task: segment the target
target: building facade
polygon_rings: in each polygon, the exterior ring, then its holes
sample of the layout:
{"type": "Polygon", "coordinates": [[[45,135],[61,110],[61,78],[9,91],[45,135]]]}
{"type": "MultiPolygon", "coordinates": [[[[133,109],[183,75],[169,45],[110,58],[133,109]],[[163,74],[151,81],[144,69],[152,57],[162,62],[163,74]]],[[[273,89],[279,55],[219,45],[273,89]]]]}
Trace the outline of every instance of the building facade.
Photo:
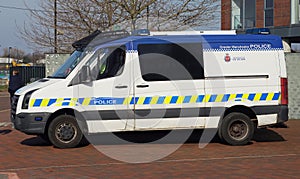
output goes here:
{"type": "Polygon", "coordinates": [[[248,29],[253,28],[261,28],[266,27],[270,29],[272,34],[281,35],[283,39],[289,43],[300,43],[300,0],[221,0],[222,7],[221,12],[222,17],[221,22],[221,28],[224,30],[229,30],[234,29],[240,32],[243,32],[248,29]]]}

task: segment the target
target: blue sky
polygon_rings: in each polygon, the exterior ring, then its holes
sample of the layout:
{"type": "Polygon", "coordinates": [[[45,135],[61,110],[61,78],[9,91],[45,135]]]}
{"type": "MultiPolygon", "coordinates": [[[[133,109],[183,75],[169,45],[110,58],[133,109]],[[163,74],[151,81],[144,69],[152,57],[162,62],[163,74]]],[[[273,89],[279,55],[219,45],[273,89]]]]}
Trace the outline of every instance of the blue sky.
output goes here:
{"type": "MultiPolygon", "coordinates": [[[[18,31],[17,26],[23,27],[24,23],[31,21],[30,20],[29,16],[28,18],[29,12],[25,10],[21,10],[10,8],[5,8],[1,7],[2,6],[6,6],[20,8],[26,8],[25,3],[32,9],[39,9],[38,3],[42,1],[40,0],[0,0],[0,56],[1,55],[3,54],[3,49],[9,47],[17,48],[23,50],[27,53],[31,53],[33,52],[27,45],[24,41],[24,40],[18,37],[18,31]]],[[[216,29],[219,29],[220,24],[216,24],[216,29]]]]}
{"type": "MultiPolygon", "coordinates": [[[[29,12],[25,10],[9,9],[1,7],[0,8],[0,23],[1,21],[0,30],[0,56],[3,52],[3,48],[9,47],[18,48],[23,50],[27,53],[33,52],[27,46],[23,39],[20,39],[17,35],[18,30],[17,29],[17,25],[22,27],[24,23],[29,21],[30,20],[27,16],[29,12]]],[[[25,0],[0,0],[0,6],[6,6],[22,8],[26,8],[24,1],[25,0]]],[[[32,7],[29,8],[38,8],[37,3],[41,0],[26,0],[26,4],[32,7]]]]}

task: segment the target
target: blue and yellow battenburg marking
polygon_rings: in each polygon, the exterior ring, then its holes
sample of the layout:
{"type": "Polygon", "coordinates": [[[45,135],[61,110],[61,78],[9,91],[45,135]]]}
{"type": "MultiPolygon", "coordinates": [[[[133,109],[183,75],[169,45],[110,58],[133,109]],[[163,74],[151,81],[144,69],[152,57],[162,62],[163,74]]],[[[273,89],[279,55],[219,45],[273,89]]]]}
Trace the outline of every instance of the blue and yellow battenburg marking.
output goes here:
{"type": "Polygon", "coordinates": [[[62,107],[69,106],[67,107],[76,106],[98,106],[121,105],[152,105],[175,104],[186,104],[207,103],[220,102],[237,101],[241,101],[245,100],[257,102],[266,101],[276,101],[280,100],[281,94],[279,93],[252,93],[248,94],[213,94],[201,95],[179,96],[164,96],[142,97],[135,97],[119,98],[101,97],[97,98],[93,97],[81,98],[56,98],[32,99],[30,102],[30,107],[44,107],[55,106],[59,107],[64,106],[62,107]]]}

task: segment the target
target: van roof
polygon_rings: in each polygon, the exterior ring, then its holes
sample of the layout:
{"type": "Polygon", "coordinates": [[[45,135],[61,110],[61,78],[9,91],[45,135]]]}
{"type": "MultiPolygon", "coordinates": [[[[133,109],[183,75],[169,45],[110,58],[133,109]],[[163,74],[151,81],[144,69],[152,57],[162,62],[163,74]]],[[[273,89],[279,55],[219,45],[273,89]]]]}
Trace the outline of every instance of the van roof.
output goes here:
{"type": "Polygon", "coordinates": [[[245,47],[241,49],[248,50],[250,49],[245,48],[252,45],[264,45],[269,44],[272,50],[284,49],[283,48],[281,37],[274,35],[262,35],[242,34],[237,35],[170,35],[148,36],[129,36],[119,39],[103,44],[96,45],[98,49],[103,46],[110,46],[126,44],[132,41],[135,45],[129,50],[137,50],[137,44],[150,44],[173,43],[197,43],[201,42],[204,46],[204,48],[210,48],[217,49],[221,46],[231,45],[232,46],[238,46],[245,47]]]}

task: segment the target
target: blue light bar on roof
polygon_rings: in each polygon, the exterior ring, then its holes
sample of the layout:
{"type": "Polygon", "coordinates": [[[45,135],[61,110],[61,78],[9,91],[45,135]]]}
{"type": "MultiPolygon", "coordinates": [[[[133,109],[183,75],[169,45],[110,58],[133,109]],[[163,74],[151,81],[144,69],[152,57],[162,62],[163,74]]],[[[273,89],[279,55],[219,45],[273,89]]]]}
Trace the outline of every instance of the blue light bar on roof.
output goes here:
{"type": "Polygon", "coordinates": [[[252,29],[248,29],[246,30],[246,34],[258,34],[267,35],[271,34],[270,29],[268,28],[254,28],[252,29]]]}
{"type": "Polygon", "coordinates": [[[146,36],[150,35],[150,31],[147,29],[141,29],[137,30],[134,30],[132,33],[133,36],[146,36]]]}

